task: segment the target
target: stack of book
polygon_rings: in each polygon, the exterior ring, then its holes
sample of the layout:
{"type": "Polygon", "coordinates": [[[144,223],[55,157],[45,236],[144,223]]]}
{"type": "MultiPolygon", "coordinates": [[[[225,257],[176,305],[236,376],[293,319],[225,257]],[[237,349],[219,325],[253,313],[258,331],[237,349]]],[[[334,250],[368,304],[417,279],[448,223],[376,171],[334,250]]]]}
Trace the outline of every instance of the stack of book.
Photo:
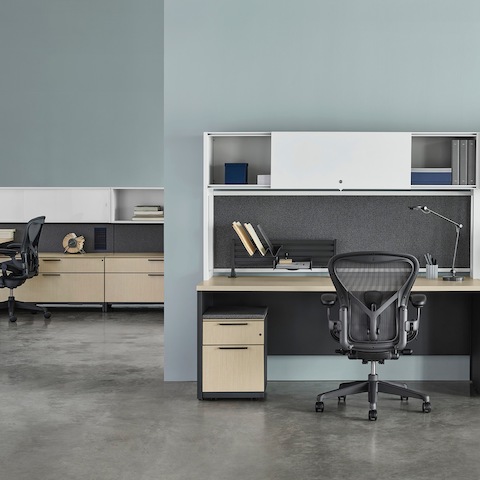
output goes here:
{"type": "Polygon", "coordinates": [[[159,221],[164,219],[164,214],[162,206],[156,205],[138,205],[134,207],[134,214],[132,218],[133,221],[159,221]]]}
{"type": "Polygon", "coordinates": [[[0,229],[0,243],[13,242],[14,239],[15,229],[0,229]]]}

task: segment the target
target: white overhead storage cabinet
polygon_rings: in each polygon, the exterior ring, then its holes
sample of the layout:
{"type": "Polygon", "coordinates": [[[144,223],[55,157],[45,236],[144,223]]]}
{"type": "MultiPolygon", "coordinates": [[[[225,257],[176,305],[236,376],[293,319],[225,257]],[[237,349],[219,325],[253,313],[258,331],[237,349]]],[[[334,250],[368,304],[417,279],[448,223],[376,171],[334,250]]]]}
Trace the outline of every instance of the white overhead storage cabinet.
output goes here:
{"type": "Polygon", "coordinates": [[[271,132],[271,189],[280,189],[377,190],[392,189],[397,190],[410,189],[411,161],[411,133],[369,132],[271,132]]]}

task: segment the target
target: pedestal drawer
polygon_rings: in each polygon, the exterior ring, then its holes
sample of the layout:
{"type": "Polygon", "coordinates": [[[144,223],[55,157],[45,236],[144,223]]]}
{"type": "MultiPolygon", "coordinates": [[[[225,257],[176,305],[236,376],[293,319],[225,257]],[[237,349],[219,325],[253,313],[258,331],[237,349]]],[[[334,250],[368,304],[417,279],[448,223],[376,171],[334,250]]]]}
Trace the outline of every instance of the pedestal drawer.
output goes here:
{"type": "Polygon", "coordinates": [[[23,285],[14,290],[15,296],[18,300],[23,301],[43,303],[67,303],[71,302],[80,303],[104,303],[104,273],[40,273],[39,275],[29,280],[23,285]]]}
{"type": "Polygon", "coordinates": [[[264,345],[246,345],[244,346],[203,346],[203,392],[259,392],[264,391],[265,385],[264,345]]]}
{"type": "Polygon", "coordinates": [[[51,257],[43,256],[39,258],[39,272],[44,273],[75,273],[79,272],[86,273],[104,273],[104,258],[92,257],[80,254],[76,254],[75,256],[65,254],[61,256],[57,255],[57,256],[52,255],[51,257]]]}
{"type": "Polygon", "coordinates": [[[203,345],[229,345],[264,344],[264,320],[245,320],[217,319],[215,320],[204,320],[203,325],[203,345]]]}
{"type": "Polygon", "coordinates": [[[163,257],[153,257],[134,257],[130,258],[124,257],[117,258],[107,257],[105,259],[105,271],[111,273],[122,273],[143,272],[150,273],[148,272],[164,273],[164,262],[163,257]]]}
{"type": "Polygon", "coordinates": [[[140,302],[159,303],[164,303],[164,278],[162,273],[135,273],[127,274],[105,273],[105,302],[110,303],[120,302],[127,303],[131,302],[134,303],[140,302]]]}

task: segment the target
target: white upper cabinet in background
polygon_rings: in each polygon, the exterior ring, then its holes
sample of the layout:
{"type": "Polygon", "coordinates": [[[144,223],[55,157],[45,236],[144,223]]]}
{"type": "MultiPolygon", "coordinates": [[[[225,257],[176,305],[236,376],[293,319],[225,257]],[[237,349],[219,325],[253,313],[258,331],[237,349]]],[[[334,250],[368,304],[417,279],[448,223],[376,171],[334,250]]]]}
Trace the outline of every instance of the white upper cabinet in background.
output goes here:
{"type": "Polygon", "coordinates": [[[23,193],[24,197],[24,222],[37,216],[45,215],[47,223],[105,223],[109,221],[110,217],[110,193],[109,189],[103,188],[92,188],[58,189],[41,188],[37,189],[25,189],[23,193]]]}
{"type": "Polygon", "coordinates": [[[0,202],[5,206],[0,213],[0,223],[24,223],[37,216],[46,216],[46,223],[163,223],[164,189],[160,187],[156,188],[144,187],[66,188],[18,187],[20,188],[0,188],[0,202]],[[154,209],[151,207],[158,207],[158,212],[144,211],[154,209]]]}

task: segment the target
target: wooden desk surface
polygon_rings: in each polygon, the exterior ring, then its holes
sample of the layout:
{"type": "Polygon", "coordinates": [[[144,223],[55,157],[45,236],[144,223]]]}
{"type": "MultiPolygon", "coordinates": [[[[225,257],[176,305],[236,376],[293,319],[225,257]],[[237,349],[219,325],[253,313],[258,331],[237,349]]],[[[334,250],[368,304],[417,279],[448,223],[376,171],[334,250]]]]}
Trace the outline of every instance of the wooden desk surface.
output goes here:
{"type": "MultiPolygon", "coordinates": [[[[230,278],[226,276],[216,276],[197,284],[197,292],[210,292],[221,291],[225,292],[248,291],[253,292],[257,291],[262,292],[266,292],[270,291],[277,292],[334,292],[335,290],[329,276],[241,276],[234,278],[230,278]]],[[[417,277],[416,281],[413,287],[412,291],[423,292],[455,292],[480,291],[480,280],[474,279],[467,277],[462,282],[449,282],[441,279],[431,280],[424,277],[417,277]]]]}

